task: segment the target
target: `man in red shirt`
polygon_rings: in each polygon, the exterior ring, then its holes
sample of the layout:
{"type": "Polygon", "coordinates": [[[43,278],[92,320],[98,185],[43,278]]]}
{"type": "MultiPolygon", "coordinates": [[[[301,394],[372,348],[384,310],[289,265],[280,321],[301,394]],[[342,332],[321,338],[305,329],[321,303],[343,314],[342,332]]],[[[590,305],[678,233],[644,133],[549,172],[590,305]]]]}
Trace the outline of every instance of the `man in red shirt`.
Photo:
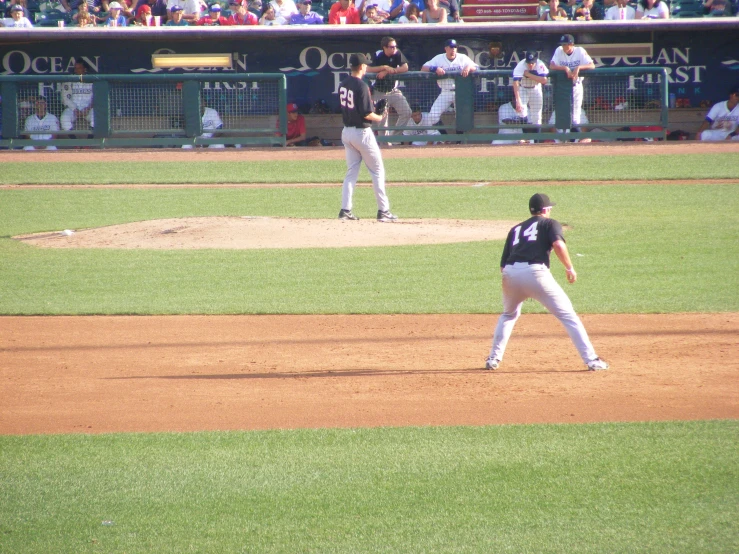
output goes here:
{"type": "Polygon", "coordinates": [[[353,0],[339,0],[331,6],[329,13],[329,24],[360,24],[361,21],[359,12],[354,5],[353,0]]]}
{"type": "MultiPolygon", "coordinates": [[[[306,126],[304,116],[298,113],[298,106],[294,103],[289,103],[287,106],[287,127],[286,142],[285,146],[306,146],[306,126]]],[[[276,124],[279,130],[279,120],[276,124]]]]}

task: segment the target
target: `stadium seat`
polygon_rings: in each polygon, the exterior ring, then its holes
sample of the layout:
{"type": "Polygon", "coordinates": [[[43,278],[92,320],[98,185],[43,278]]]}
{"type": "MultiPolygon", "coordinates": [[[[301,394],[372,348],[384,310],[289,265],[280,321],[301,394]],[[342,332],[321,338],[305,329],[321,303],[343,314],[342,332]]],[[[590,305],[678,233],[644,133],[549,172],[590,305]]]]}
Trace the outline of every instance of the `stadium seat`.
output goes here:
{"type": "Polygon", "coordinates": [[[36,19],[35,26],[40,27],[57,27],[59,21],[64,21],[65,25],[71,23],[71,17],[67,14],[57,11],[50,11],[36,14],[36,19]]]}

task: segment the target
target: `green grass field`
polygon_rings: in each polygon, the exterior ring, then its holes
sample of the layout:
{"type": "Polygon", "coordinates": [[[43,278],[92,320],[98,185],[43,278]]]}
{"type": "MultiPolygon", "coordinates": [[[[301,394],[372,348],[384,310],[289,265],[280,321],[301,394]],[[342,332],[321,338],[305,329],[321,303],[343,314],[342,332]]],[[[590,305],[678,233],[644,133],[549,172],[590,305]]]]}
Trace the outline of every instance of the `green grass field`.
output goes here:
{"type": "MultiPolygon", "coordinates": [[[[620,424],[106,435],[0,436],[0,552],[739,552],[739,466],[737,421],[620,424]]],[[[10,239],[14,234],[82,228],[156,218],[219,215],[259,215],[332,219],[339,210],[340,186],[323,188],[205,189],[0,189],[0,314],[341,313],[487,313],[500,311],[498,263],[501,241],[434,246],[279,251],[40,250],[10,239]]],[[[393,181],[511,181],[511,186],[389,187],[393,211],[406,218],[524,219],[529,195],[546,191],[558,204],[553,215],[569,227],[566,235],[580,278],[568,291],[579,313],[739,312],[739,183],[691,186],[631,185],[629,179],[734,179],[739,173],[739,157],[729,154],[708,156],[645,156],[624,160],[573,158],[532,160],[524,177],[519,159],[477,159],[409,164],[387,161],[393,181]],[[555,181],[622,179],[624,184],[564,186],[555,181]],[[551,182],[537,187],[515,186],[515,181],[536,175],[551,182]]],[[[89,183],[123,174],[127,182],[188,183],[267,182],[341,182],[344,162],[303,163],[299,166],[270,164],[126,164],[124,174],[98,164],[4,164],[0,183],[89,183]]],[[[363,186],[355,196],[356,213],[371,218],[375,208],[371,190],[363,186]]]]}

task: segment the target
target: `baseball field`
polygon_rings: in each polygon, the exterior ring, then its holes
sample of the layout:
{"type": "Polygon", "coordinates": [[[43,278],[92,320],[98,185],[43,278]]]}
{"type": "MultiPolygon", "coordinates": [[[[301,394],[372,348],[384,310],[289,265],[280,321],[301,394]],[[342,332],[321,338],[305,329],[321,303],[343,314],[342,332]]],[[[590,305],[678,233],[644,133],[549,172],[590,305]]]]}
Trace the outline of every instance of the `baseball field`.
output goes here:
{"type": "Polygon", "coordinates": [[[366,169],[354,198],[358,222],[337,221],[345,163],[342,148],[32,152],[0,151],[0,552],[738,552],[739,536],[739,148],[736,144],[617,143],[580,145],[398,147],[383,149],[394,225],[374,222],[376,206],[366,169]],[[551,264],[610,371],[587,372],[561,325],[536,303],[527,301],[499,370],[482,370],[501,305],[499,261],[507,228],[526,218],[528,197],[544,191],[558,204],[551,215],[563,223],[579,281],[569,286],[558,260],[551,264]]]}

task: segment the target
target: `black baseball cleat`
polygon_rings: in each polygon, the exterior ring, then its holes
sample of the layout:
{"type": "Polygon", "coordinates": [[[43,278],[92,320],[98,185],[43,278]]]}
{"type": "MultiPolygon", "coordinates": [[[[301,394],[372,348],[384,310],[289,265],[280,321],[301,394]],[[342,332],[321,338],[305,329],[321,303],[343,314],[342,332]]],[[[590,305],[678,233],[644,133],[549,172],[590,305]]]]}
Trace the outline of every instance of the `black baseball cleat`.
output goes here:
{"type": "Polygon", "coordinates": [[[377,221],[380,222],[394,222],[398,219],[395,215],[388,211],[378,211],[377,216],[377,221]]]}
{"type": "Polygon", "coordinates": [[[338,216],[338,219],[343,220],[355,220],[353,221],[359,220],[359,218],[353,215],[352,211],[351,210],[347,210],[341,209],[338,216]]]}

